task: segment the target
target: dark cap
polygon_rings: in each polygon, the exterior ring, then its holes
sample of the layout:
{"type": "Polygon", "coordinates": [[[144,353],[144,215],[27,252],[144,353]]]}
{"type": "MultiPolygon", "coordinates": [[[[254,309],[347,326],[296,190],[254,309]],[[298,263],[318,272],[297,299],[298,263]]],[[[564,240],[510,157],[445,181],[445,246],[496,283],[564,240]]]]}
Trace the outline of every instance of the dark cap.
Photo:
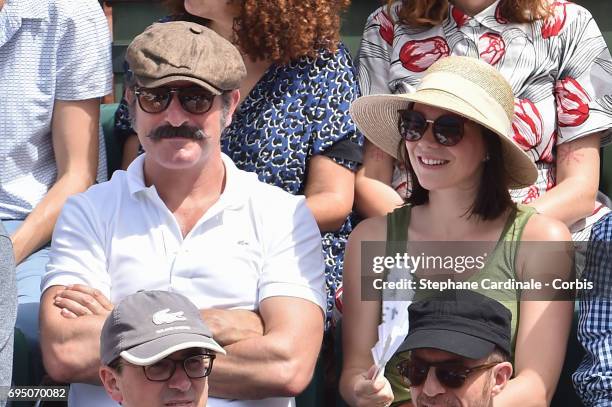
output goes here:
{"type": "Polygon", "coordinates": [[[225,354],[223,348],[212,339],[212,335],[209,329],[203,321],[197,308],[189,299],[177,293],[162,291],[141,291],[124,298],[113,310],[104,323],[101,334],[100,343],[101,362],[107,365],[120,356],[132,364],[144,366],[152,364],[177,351],[190,348],[201,348],[225,354]]]}
{"type": "Polygon", "coordinates": [[[492,353],[496,346],[510,355],[511,339],[511,312],[503,305],[497,301],[476,292],[465,290],[453,292],[446,292],[441,295],[413,303],[409,307],[409,333],[397,352],[426,348],[432,348],[441,350],[471,359],[481,359],[492,353]]]}
{"type": "Polygon", "coordinates": [[[246,69],[241,55],[236,47],[210,29],[198,24],[184,21],[154,23],[134,39],[127,49],[126,59],[132,72],[140,84],[145,87],[158,87],[173,81],[185,80],[205,88],[218,95],[225,91],[237,89],[246,75],[246,69]]]}

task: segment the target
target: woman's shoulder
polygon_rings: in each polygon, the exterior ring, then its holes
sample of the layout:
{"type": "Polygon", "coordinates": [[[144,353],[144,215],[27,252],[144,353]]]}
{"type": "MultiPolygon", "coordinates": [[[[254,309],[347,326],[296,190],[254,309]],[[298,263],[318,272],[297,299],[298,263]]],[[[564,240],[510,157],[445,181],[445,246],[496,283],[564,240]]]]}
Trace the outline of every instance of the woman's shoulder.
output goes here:
{"type": "Polygon", "coordinates": [[[550,6],[550,14],[541,21],[541,33],[544,38],[556,37],[567,31],[566,37],[570,40],[576,40],[575,35],[569,35],[573,31],[568,31],[569,27],[584,26],[593,23],[593,17],[589,10],[582,6],[573,2],[562,0],[549,0],[550,6]]]}
{"type": "Polygon", "coordinates": [[[571,235],[567,226],[563,222],[548,216],[538,213],[534,213],[527,222],[522,237],[521,241],[571,241],[571,235]]]}
{"type": "Polygon", "coordinates": [[[354,64],[349,48],[340,40],[332,49],[324,47],[319,48],[314,57],[308,56],[303,56],[292,61],[284,65],[280,66],[280,69],[291,73],[305,73],[306,75],[300,75],[307,79],[312,79],[329,72],[340,75],[349,70],[354,75],[354,64]]]}
{"type": "Polygon", "coordinates": [[[407,228],[409,223],[412,206],[410,205],[404,205],[397,208],[393,211],[383,216],[378,216],[362,220],[353,231],[350,236],[351,238],[355,235],[355,239],[366,240],[381,241],[385,240],[389,237],[393,238],[393,232],[394,228],[407,228]],[[391,236],[389,236],[388,226],[391,226],[391,236]]]}
{"type": "Polygon", "coordinates": [[[377,216],[362,220],[353,230],[350,235],[350,240],[367,241],[382,241],[386,240],[387,224],[387,216],[377,216]]]}
{"type": "Polygon", "coordinates": [[[344,44],[339,43],[335,51],[320,49],[317,53],[316,57],[304,56],[282,65],[273,65],[260,83],[266,91],[271,89],[280,92],[280,98],[292,100],[299,98],[303,107],[308,108],[313,105],[318,105],[336,95],[348,103],[358,96],[357,76],[349,50],[344,44]]]}
{"type": "Polygon", "coordinates": [[[366,28],[372,24],[385,25],[387,22],[393,25],[399,22],[399,13],[401,9],[402,5],[402,1],[398,0],[390,4],[386,4],[381,6],[373,11],[368,17],[366,25],[366,28]]]}
{"type": "Polygon", "coordinates": [[[547,18],[554,19],[562,18],[564,22],[570,22],[578,18],[587,18],[591,19],[592,15],[590,11],[585,7],[573,1],[561,0],[548,0],[549,5],[551,13],[547,18]]]}

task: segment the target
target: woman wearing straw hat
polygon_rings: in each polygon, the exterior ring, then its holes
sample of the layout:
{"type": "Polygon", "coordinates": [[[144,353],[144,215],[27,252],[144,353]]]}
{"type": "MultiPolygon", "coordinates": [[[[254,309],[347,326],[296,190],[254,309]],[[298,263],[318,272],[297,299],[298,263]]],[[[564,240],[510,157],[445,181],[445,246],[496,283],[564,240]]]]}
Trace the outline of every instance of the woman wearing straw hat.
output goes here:
{"type": "MultiPolygon", "coordinates": [[[[391,360],[386,373],[394,393],[386,379],[372,380],[373,364],[369,349],[377,342],[376,332],[385,304],[379,291],[377,301],[362,301],[364,276],[372,271],[371,265],[362,263],[362,242],[387,241],[386,257],[395,255],[389,242],[402,242],[399,247],[405,252],[422,242],[453,241],[478,241],[491,250],[483,267],[461,277],[460,281],[485,282],[524,281],[550,274],[563,280],[569,276],[571,255],[561,256],[529,256],[534,243],[520,244],[525,241],[562,242],[564,251],[572,237],[563,222],[536,213],[533,208],[513,203],[508,189],[533,184],[538,172],[530,157],[509,137],[514,108],[512,89],[503,77],[490,65],[472,58],[455,56],[442,59],[430,66],[415,93],[363,96],[353,103],[350,112],[358,127],[367,137],[395,151],[409,172],[413,183],[409,203],[384,217],[376,217],[363,221],[350,236],[345,261],[343,331],[344,363],[340,387],[342,395],[351,406],[389,405],[395,396],[394,403],[407,402],[410,398],[406,388],[402,388],[391,360]]],[[[500,299],[512,312],[515,376],[495,399],[495,406],[546,405],[550,402],[562,366],[571,318],[572,301],[554,301],[547,295],[539,297],[540,301],[527,301],[526,291],[506,287],[482,292],[500,299]]],[[[417,288],[416,297],[424,293],[417,288]]]]}
{"type": "MultiPolygon", "coordinates": [[[[359,79],[363,95],[400,93],[417,85],[428,66],[439,59],[453,54],[476,57],[494,66],[511,84],[515,97],[515,115],[512,128],[514,139],[537,165],[538,177],[534,183],[511,191],[512,200],[534,207],[539,212],[561,220],[572,230],[574,240],[588,240],[590,226],[609,210],[596,201],[599,179],[599,148],[602,132],[612,126],[612,60],[600,31],[590,13],[581,6],[562,0],[389,0],[388,4],[373,12],[365,26],[359,61],[359,79]]],[[[364,164],[356,178],[356,207],[365,217],[385,214],[401,203],[407,192],[407,180],[394,165],[395,151],[368,140],[364,150],[364,164]]]]}

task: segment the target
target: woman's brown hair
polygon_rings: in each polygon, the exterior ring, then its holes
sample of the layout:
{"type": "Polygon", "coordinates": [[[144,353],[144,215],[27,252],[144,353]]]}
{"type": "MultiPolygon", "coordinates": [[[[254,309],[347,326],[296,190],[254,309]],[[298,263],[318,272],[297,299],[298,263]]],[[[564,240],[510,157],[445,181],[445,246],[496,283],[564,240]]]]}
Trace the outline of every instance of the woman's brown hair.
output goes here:
{"type": "MultiPolygon", "coordinates": [[[[500,216],[510,208],[516,208],[516,204],[512,200],[508,188],[508,181],[512,174],[507,174],[505,169],[501,143],[497,134],[486,128],[481,127],[482,135],[487,153],[487,159],[485,160],[481,178],[474,202],[466,215],[470,216],[477,215],[483,220],[492,220],[500,216]]],[[[429,198],[428,190],[421,186],[409,160],[404,140],[400,140],[398,147],[398,158],[408,173],[409,185],[410,190],[406,202],[413,205],[421,205],[427,203],[429,198]]]]}
{"type": "MultiPolygon", "coordinates": [[[[227,0],[241,3],[241,11],[234,24],[235,42],[242,52],[256,60],[261,59],[269,60],[275,63],[286,63],[292,60],[305,56],[315,57],[322,48],[334,52],[340,39],[340,32],[341,13],[350,5],[350,0],[287,0],[283,1],[257,0],[227,0]]],[[[178,14],[186,14],[184,6],[184,0],[167,0],[166,3],[172,12],[178,14]]]]}
{"type": "MultiPolygon", "coordinates": [[[[441,24],[448,17],[449,4],[449,0],[402,0],[402,4],[399,13],[399,22],[408,26],[423,27],[432,27],[441,24]]],[[[527,23],[548,17],[551,13],[548,0],[501,0],[498,7],[498,16],[507,21],[513,23],[527,23]]],[[[396,1],[394,0],[388,0],[387,3],[389,7],[396,1]]]]}

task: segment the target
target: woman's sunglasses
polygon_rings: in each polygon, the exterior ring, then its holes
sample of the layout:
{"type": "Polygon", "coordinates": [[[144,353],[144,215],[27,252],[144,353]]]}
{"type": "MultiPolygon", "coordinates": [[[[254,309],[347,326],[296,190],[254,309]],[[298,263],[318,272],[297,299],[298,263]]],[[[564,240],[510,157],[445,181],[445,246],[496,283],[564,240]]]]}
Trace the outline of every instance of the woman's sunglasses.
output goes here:
{"type": "Polygon", "coordinates": [[[442,362],[438,363],[429,363],[419,359],[407,359],[399,363],[397,367],[400,374],[404,380],[407,386],[419,386],[423,384],[427,378],[430,367],[434,367],[437,380],[444,386],[450,388],[461,388],[470,374],[482,370],[488,369],[500,363],[501,362],[493,362],[469,368],[457,363],[442,362]]]}
{"type": "Polygon", "coordinates": [[[149,88],[139,87],[135,89],[134,93],[142,110],[148,113],[154,114],[159,113],[167,109],[171,102],[174,94],[176,94],[182,108],[187,112],[193,114],[202,114],[207,112],[211,109],[215,95],[203,88],[198,86],[178,88],[165,87],[149,88]]]}
{"type": "Polygon", "coordinates": [[[398,111],[399,115],[398,124],[398,129],[401,137],[406,141],[417,141],[421,139],[431,123],[434,137],[439,144],[446,146],[454,146],[462,140],[464,133],[464,124],[466,119],[461,116],[450,114],[443,115],[434,120],[426,119],[422,113],[412,110],[403,109],[398,111]]]}

